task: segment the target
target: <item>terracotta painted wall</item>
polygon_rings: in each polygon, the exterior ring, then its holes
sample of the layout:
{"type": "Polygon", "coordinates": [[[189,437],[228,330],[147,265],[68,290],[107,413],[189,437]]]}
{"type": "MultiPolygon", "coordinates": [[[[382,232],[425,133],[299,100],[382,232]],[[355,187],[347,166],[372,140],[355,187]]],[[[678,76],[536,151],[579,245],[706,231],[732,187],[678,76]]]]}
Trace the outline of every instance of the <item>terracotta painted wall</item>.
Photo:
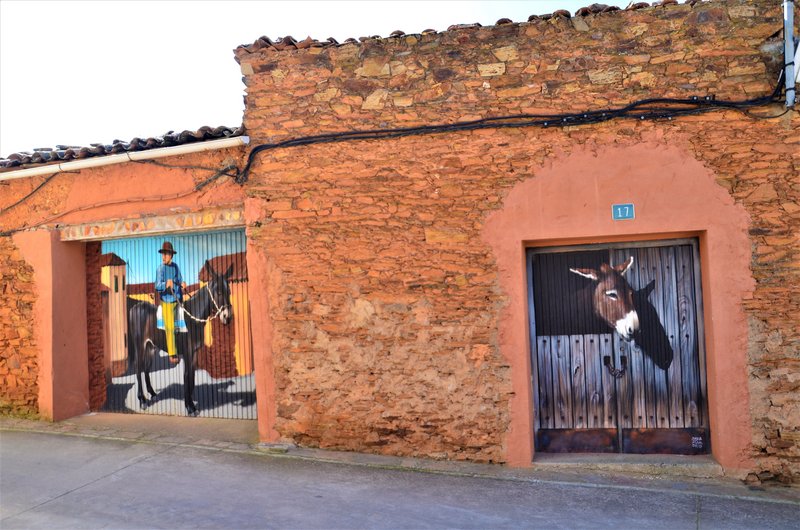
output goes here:
{"type": "MultiPolygon", "coordinates": [[[[732,473],[761,472],[761,477],[797,481],[798,431],[798,272],[798,114],[765,121],[728,111],[660,122],[623,121],[562,129],[505,129],[310,146],[266,152],[260,155],[247,185],[250,245],[263,253],[273,276],[264,281],[268,291],[277,405],[275,427],[279,435],[310,445],[387,453],[529,464],[531,455],[529,348],[511,335],[525,334],[521,249],[541,238],[571,238],[576,242],[679,232],[701,237],[708,334],[714,456],[732,473]],[[622,229],[608,222],[610,205],[600,200],[630,196],[653,207],[646,218],[622,229]],[[520,262],[508,273],[487,221],[505,213],[520,262]],[[546,180],[560,196],[518,194],[518,190],[542,185],[546,180]],[[704,205],[712,196],[724,206],[725,216],[705,216],[704,205]],[[552,205],[586,194],[587,200],[558,212],[552,205]],[[691,205],[700,209],[694,222],[679,216],[691,205]],[[609,177],[613,187],[606,195],[594,186],[609,177]],[[689,182],[709,196],[695,200],[689,182]],[[510,215],[520,200],[526,215],[510,215]]],[[[427,125],[520,113],[548,113],[619,106],[641,98],[715,94],[718,99],[741,100],[770,93],[778,73],[778,42],[769,39],[781,26],[780,6],[766,2],[731,1],[653,8],[636,11],[379,39],[331,48],[237,50],[248,91],[245,123],[254,145],[320,132],[427,125]]],[[[774,107],[758,111],[770,116],[784,109],[774,107]]]]}
{"type": "Polygon", "coordinates": [[[31,265],[37,293],[33,306],[33,317],[30,324],[38,349],[38,409],[43,418],[54,420],[60,420],[89,411],[88,368],[86,325],[86,295],[83,281],[85,277],[85,257],[83,245],[79,243],[65,244],[60,242],[57,232],[42,231],[16,232],[12,238],[24,260],[31,265]]]}
{"type": "MultiPolygon", "coordinates": [[[[4,378],[0,391],[4,411],[13,414],[41,413],[50,419],[97,408],[104,398],[105,372],[103,360],[98,294],[87,278],[99,278],[96,260],[97,243],[63,242],[58,241],[58,227],[128,219],[119,233],[108,232],[105,237],[118,237],[152,229],[154,216],[205,211],[210,208],[243,208],[243,191],[229,177],[223,176],[195,193],[191,193],[193,187],[229,164],[241,165],[244,149],[229,149],[221,151],[176,157],[154,163],[131,163],[57,175],[23,204],[0,213],[0,231],[10,231],[44,223],[38,230],[0,237],[4,293],[9,296],[14,313],[0,323],[0,377],[4,378]],[[70,358],[57,338],[71,336],[79,327],[79,336],[65,340],[69,350],[79,338],[85,343],[74,352],[80,358],[70,358]],[[69,370],[59,377],[59,362],[79,366],[78,380],[69,370]],[[53,260],[64,260],[70,263],[67,270],[53,266],[53,260]],[[20,252],[20,241],[30,245],[20,252]],[[37,339],[39,334],[46,337],[46,344],[37,339]],[[65,378],[77,384],[62,385],[65,378]],[[44,257],[38,264],[31,261],[37,257],[44,257]]],[[[45,176],[2,182],[2,205],[14,202],[40,184],[45,176]]],[[[183,221],[185,229],[197,229],[196,216],[187,215],[183,221]]]]}
{"type": "MultiPolygon", "coordinates": [[[[729,469],[749,470],[754,463],[740,449],[748,446],[751,436],[748,408],[746,349],[747,345],[747,324],[740,300],[752,292],[753,282],[749,274],[748,215],[714,179],[714,175],[689,153],[660,140],[650,141],[645,136],[634,144],[585,145],[537,172],[536,177],[517,184],[506,197],[503,208],[488,215],[482,237],[493,249],[498,261],[500,285],[509,295],[509,304],[502,310],[500,350],[511,352],[526,350],[529,341],[527,322],[528,312],[524,246],[535,246],[693,237],[700,239],[703,270],[703,304],[705,308],[705,344],[708,352],[706,364],[713,455],[729,469]],[[633,202],[637,210],[636,220],[622,222],[613,220],[610,213],[611,204],[633,202]]],[[[531,370],[527,357],[511,355],[517,390],[511,408],[518,420],[512,424],[527,425],[510,433],[509,458],[522,463],[528,456],[532,428],[529,403],[533,400],[526,374],[531,370]]]]}

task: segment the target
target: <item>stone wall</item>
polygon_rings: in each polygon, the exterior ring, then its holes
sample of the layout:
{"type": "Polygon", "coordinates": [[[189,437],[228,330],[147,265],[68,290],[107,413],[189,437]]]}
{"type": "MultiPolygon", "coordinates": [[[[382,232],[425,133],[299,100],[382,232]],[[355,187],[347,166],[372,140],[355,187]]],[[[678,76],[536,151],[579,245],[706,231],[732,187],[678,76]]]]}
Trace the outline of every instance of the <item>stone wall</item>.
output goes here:
{"type": "Polygon", "coordinates": [[[13,244],[10,237],[2,236],[0,240],[0,290],[4,301],[0,308],[0,414],[7,414],[25,416],[38,414],[38,353],[33,336],[33,305],[36,298],[36,292],[32,268],[24,262],[18,250],[13,244]]]}
{"type": "MultiPolygon", "coordinates": [[[[797,317],[800,301],[800,206],[797,113],[766,120],[736,112],[714,112],[660,122],[615,121],[599,125],[553,129],[496,129],[279,149],[260,154],[246,188],[256,218],[250,220],[250,244],[264,252],[270,265],[269,290],[278,409],[276,427],[280,434],[310,445],[403,454],[503,462],[511,424],[507,407],[512,394],[508,362],[498,349],[498,317],[506,299],[497,282],[498,271],[491,250],[479,237],[488,213],[501,208],[508,189],[573,151],[654,141],[686,150],[715,173],[717,181],[751,216],[753,291],[740,294],[752,326],[749,339],[750,395],[754,438],[750,452],[764,478],[795,479],[800,475],[798,428],[800,424],[800,336],[797,317]]],[[[248,90],[245,123],[254,145],[323,132],[419,126],[523,113],[545,114],[620,106],[642,98],[716,95],[717,99],[742,100],[769,94],[777,78],[779,41],[770,37],[782,27],[780,7],[775,3],[738,1],[661,7],[575,18],[557,18],[483,28],[454,28],[446,32],[367,40],[359,44],[291,49],[255,46],[236,50],[248,90]]],[[[775,106],[752,111],[767,116],[784,110],[775,106]]]]}
{"type": "Polygon", "coordinates": [[[104,342],[101,290],[102,286],[100,281],[101,275],[100,259],[101,253],[101,244],[97,242],[86,243],[86,280],[87,302],[87,321],[90,397],[90,410],[97,411],[102,407],[106,399],[106,370],[104,356],[104,342]]]}

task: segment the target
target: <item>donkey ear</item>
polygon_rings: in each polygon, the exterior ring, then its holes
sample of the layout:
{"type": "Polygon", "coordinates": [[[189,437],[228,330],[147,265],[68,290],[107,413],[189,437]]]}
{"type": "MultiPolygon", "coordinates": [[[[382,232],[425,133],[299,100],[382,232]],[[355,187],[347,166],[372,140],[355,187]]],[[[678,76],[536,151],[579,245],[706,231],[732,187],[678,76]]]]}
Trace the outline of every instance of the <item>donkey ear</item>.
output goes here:
{"type": "Polygon", "coordinates": [[[232,262],[228,267],[226,271],[223,276],[226,280],[228,280],[232,274],[234,268],[234,264],[232,262]]]}
{"type": "Polygon", "coordinates": [[[570,268],[569,270],[574,273],[589,279],[596,281],[598,280],[598,272],[592,269],[580,268],[570,268]]]}
{"type": "Polygon", "coordinates": [[[638,294],[642,295],[644,299],[647,299],[654,290],[655,288],[655,279],[653,279],[643,288],[637,291],[637,295],[638,294]]]}
{"type": "Polygon", "coordinates": [[[616,265],[614,268],[618,271],[620,275],[623,275],[630,269],[634,262],[634,260],[633,256],[630,256],[626,262],[616,265]]]}
{"type": "Polygon", "coordinates": [[[206,259],[202,268],[206,268],[212,277],[216,275],[216,273],[208,259],[206,259]]]}

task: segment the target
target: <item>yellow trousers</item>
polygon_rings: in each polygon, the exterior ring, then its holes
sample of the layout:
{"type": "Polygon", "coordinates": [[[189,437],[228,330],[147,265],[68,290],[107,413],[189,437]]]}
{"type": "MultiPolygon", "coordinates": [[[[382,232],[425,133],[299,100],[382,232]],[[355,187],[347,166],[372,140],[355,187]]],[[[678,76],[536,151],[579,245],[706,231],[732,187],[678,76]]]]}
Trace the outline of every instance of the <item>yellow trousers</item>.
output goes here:
{"type": "Polygon", "coordinates": [[[176,302],[167,302],[161,301],[162,315],[166,337],[167,351],[170,357],[177,355],[177,350],[175,328],[175,310],[176,302]]]}

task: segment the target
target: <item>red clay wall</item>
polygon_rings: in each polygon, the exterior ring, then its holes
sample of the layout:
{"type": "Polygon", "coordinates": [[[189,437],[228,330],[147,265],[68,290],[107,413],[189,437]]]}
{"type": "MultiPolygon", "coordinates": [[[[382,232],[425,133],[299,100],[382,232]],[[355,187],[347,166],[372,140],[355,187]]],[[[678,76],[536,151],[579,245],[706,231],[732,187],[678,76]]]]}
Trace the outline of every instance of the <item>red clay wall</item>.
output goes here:
{"type": "MultiPolygon", "coordinates": [[[[800,367],[798,226],[800,222],[797,113],[765,121],[732,112],[716,112],[661,122],[615,121],[607,124],[557,129],[499,129],[293,148],[261,153],[247,186],[251,244],[266,256],[277,406],[275,427],[280,435],[311,445],[389,453],[521,463],[519,443],[531,434],[511,411],[530,375],[522,372],[528,351],[504,351],[501,318],[513,295],[504,289],[493,248],[480,238],[490,213],[505,208],[509,190],[577,154],[646,144],[680,151],[710,176],[751,219],[734,228],[749,235],[753,253],[732,277],[753,279],[727,289],[726,302],[706,313],[708,318],[747,313],[736,321],[733,338],[708,337],[709,344],[736,343],[734,351],[713,351],[722,396],[733,401],[716,403],[717,420],[745,426],[734,442],[717,440],[725,449],[717,456],[728,469],[749,469],[790,479],[799,475],[800,367]],[[727,361],[738,369],[729,389],[723,388],[727,361]]],[[[778,74],[777,42],[769,38],[782,27],[780,7],[776,3],[735,1],[661,8],[383,39],[331,48],[238,50],[248,90],[245,123],[254,145],[320,132],[415,126],[521,113],[549,113],[620,106],[641,98],[715,94],[720,99],[742,100],[770,93],[778,74]]],[[[587,223],[609,213],[604,208],[587,212],[587,223]]],[[[668,212],[661,211],[664,232],[674,231],[668,212]]],[[[694,226],[696,235],[718,228],[694,226]]],[[[775,107],[757,111],[768,115],[783,110],[775,107]]],[[[667,191],[680,201],[681,189],[667,191]]]]}

